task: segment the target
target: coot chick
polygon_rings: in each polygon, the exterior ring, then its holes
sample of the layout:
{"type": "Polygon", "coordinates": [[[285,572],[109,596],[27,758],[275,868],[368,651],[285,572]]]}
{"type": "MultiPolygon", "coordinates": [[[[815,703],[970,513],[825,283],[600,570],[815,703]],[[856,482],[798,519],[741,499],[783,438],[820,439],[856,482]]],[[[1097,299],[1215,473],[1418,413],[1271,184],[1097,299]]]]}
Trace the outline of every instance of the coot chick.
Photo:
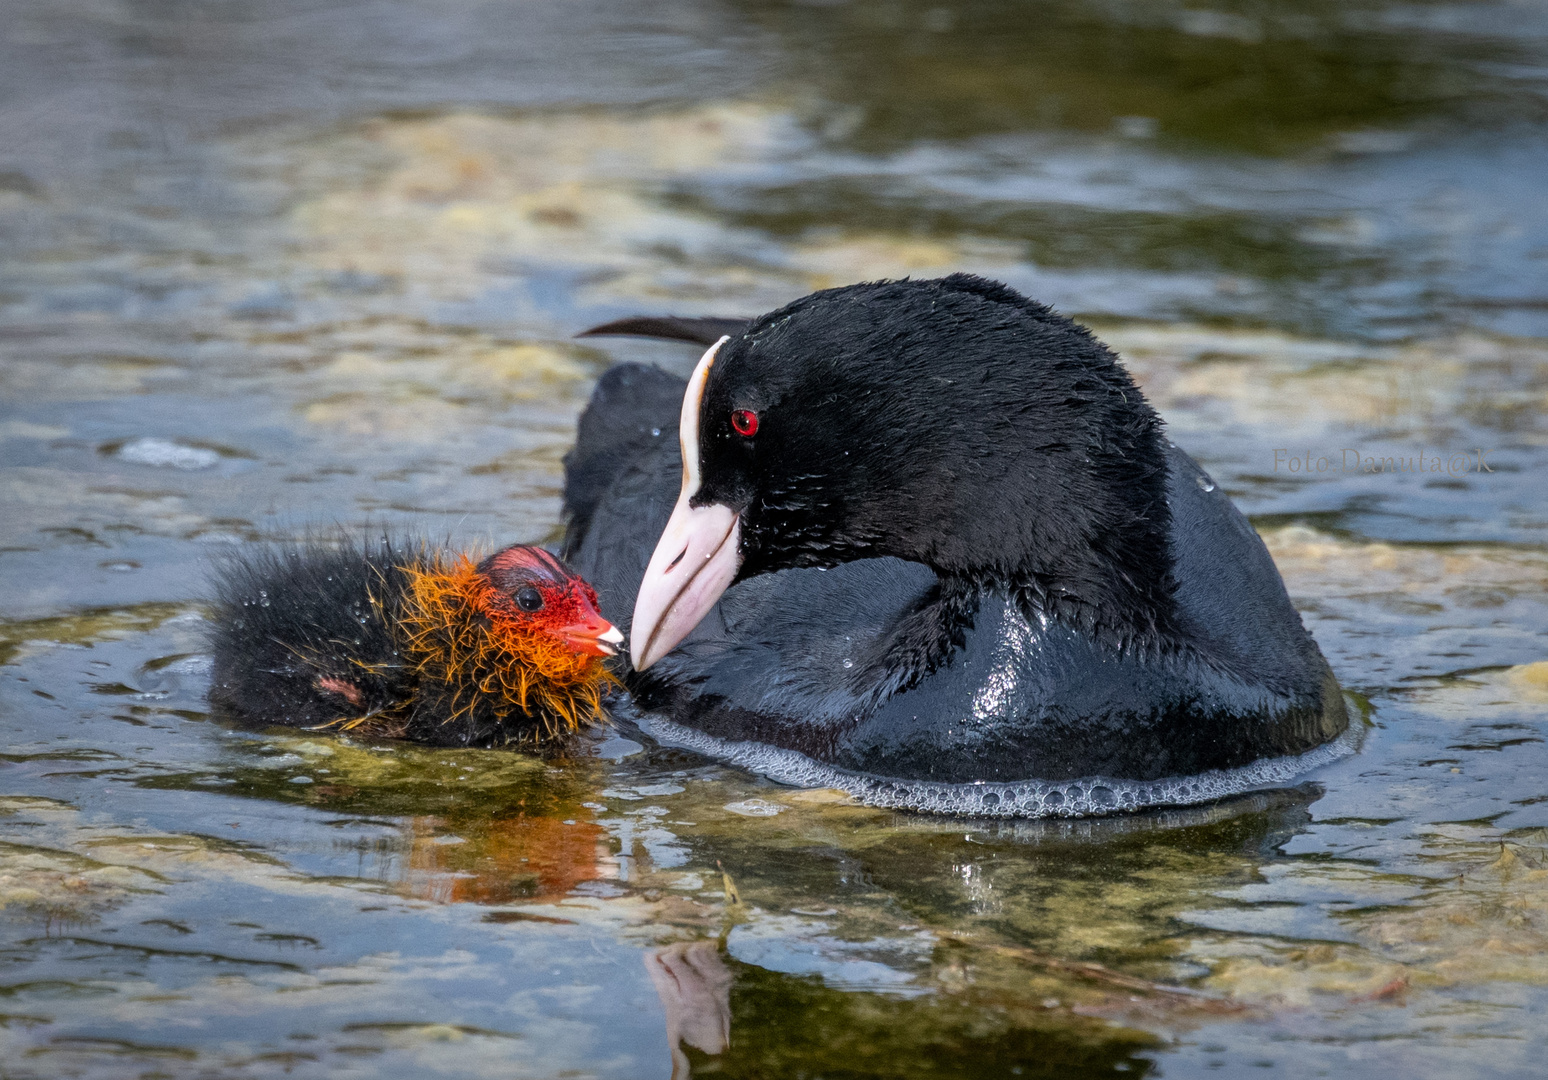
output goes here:
{"type": "Polygon", "coordinates": [[[595,591],[557,558],[537,546],[510,546],[478,562],[463,554],[385,539],[375,544],[308,542],[297,547],[237,553],[219,565],[215,578],[212,703],[241,721],[309,728],[330,728],[446,746],[540,745],[602,717],[602,695],[615,680],[602,665],[624,638],[598,611],[595,591]]]}
{"type": "Polygon", "coordinates": [[[567,558],[598,587],[602,613],[629,629],[633,664],[625,679],[656,734],[797,783],[836,784],[893,806],[1068,814],[1212,797],[1294,772],[1285,763],[1337,737],[1349,724],[1340,691],[1253,528],[1196,463],[1164,437],[1163,424],[1113,353],[1083,327],[999,283],[961,274],[938,280],[878,282],[820,291],[755,320],[627,319],[590,332],[676,338],[710,345],[687,383],[655,369],[622,364],[600,380],[566,464],[567,558]]]}

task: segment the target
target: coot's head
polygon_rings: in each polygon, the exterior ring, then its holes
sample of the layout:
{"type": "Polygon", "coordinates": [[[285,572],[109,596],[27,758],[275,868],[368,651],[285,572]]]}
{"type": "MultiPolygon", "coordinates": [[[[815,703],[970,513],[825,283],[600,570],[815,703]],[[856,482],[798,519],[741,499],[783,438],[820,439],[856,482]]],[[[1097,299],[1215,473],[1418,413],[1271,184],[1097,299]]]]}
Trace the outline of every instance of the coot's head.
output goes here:
{"type": "Polygon", "coordinates": [[[488,585],[472,589],[472,604],[489,618],[495,629],[513,631],[519,636],[542,635],[579,654],[604,657],[615,655],[623,640],[621,632],[599,614],[596,591],[558,559],[538,546],[514,545],[487,557],[476,568],[476,575],[488,585]]]}
{"type": "Polygon", "coordinates": [[[963,274],[943,279],[870,283],[818,292],[755,321],[711,347],[696,366],[684,397],[680,432],[684,469],[680,498],[656,548],[638,594],[630,649],[636,669],[647,668],[679,642],[735,580],[786,568],[828,566],[883,554],[925,563],[946,579],[1011,590],[1032,610],[1124,644],[1152,636],[1169,620],[1171,590],[1164,452],[1160,421],[1111,352],[1082,327],[1000,284],[963,274]]]}

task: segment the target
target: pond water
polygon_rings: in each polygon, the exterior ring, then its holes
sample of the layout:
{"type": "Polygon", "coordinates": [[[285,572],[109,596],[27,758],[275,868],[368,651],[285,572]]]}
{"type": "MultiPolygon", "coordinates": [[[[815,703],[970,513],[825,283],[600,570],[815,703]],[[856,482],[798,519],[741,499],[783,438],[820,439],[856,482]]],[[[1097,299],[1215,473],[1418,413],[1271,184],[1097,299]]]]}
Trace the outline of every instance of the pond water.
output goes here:
{"type": "Polygon", "coordinates": [[[1548,8],[1523,3],[1053,0],[1047,3],[513,2],[32,0],[5,4],[0,60],[0,1027],[6,1076],[276,1076],[725,1077],[1534,1076],[1548,1047],[1548,423],[1548,8]],[[577,344],[574,331],[624,313],[754,314],[829,283],[964,269],[996,276],[1085,320],[1120,351],[1182,444],[1251,515],[1361,717],[1362,749],[1289,788],[1184,811],[1062,822],[952,820],[870,809],[656,746],[626,721],[566,761],[233,730],[207,715],[201,596],[212,554],[323,524],[406,525],[465,544],[554,539],[562,457],[593,379],[616,359],[690,366],[692,349],[640,342],[577,344]]]}

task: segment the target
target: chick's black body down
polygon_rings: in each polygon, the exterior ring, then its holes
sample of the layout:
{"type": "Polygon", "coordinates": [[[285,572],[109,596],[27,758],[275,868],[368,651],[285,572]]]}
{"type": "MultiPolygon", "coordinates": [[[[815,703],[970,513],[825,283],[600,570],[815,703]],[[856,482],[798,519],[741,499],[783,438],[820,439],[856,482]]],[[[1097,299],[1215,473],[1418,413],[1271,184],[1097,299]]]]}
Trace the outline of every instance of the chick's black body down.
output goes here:
{"type": "MultiPolygon", "coordinates": [[[[871,776],[952,783],[1105,777],[1139,781],[1188,775],[1306,751],[1339,735],[1349,724],[1338,684],[1294,609],[1261,539],[1194,460],[1163,437],[1161,424],[1110,352],[1082,328],[999,285],[959,275],[940,282],[882,283],[819,294],[738,328],[720,320],[696,340],[732,333],[720,356],[762,356],[774,372],[752,395],[795,394],[777,383],[792,352],[836,356],[839,376],[802,383],[801,411],[853,418],[830,443],[786,449],[813,483],[762,484],[741,511],[751,553],[715,608],[672,653],[625,680],[641,706],[720,739],[782,747],[838,768],[871,776]],[[937,350],[918,346],[914,319],[948,328],[937,350]],[[981,398],[966,417],[938,413],[939,401],[981,398]],[[882,440],[884,453],[860,450],[862,440],[882,440]],[[866,340],[842,340],[857,321],[866,340]]],[[[685,381],[653,368],[622,364],[605,374],[580,422],[577,446],[566,461],[567,559],[596,587],[604,616],[628,630],[640,580],[683,483],[678,431],[685,381]]],[[[694,338],[693,320],[666,335],[659,319],[638,330],[627,321],[602,331],[694,338]]]]}

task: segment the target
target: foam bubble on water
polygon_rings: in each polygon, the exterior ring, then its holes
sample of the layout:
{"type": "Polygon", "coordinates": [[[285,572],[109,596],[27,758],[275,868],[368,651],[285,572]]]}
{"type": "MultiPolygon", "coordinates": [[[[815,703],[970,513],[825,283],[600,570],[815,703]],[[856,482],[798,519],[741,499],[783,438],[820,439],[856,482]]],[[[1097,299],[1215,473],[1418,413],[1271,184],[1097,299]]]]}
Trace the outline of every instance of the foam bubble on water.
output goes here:
{"type": "Polygon", "coordinates": [[[1357,723],[1330,742],[1299,755],[1265,759],[1241,767],[1145,781],[1090,777],[1066,781],[944,783],[871,776],[819,763],[801,753],[754,742],[727,741],[649,714],[637,718],[639,727],[662,744],[687,749],[731,763],[781,783],[806,788],[837,788],[872,806],[953,815],[1004,818],[1090,817],[1157,807],[1195,805],[1266,788],[1279,787],[1315,769],[1353,753],[1360,743],[1357,723]]]}
{"type": "Polygon", "coordinates": [[[726,804],[723,808],[734,814],[750,817],[774,817],[787,808],[761,799],[754,798],[726,804]]]}
{"type": "Polygon", "coordinates": [[[186,470],[198,470],[211,467],[219,463],[219,454],[212,449],[184,445],[162,438],[144,437],[127,443],[118,450],[116,456],[121,460],[137,464],[186,470]]]}

